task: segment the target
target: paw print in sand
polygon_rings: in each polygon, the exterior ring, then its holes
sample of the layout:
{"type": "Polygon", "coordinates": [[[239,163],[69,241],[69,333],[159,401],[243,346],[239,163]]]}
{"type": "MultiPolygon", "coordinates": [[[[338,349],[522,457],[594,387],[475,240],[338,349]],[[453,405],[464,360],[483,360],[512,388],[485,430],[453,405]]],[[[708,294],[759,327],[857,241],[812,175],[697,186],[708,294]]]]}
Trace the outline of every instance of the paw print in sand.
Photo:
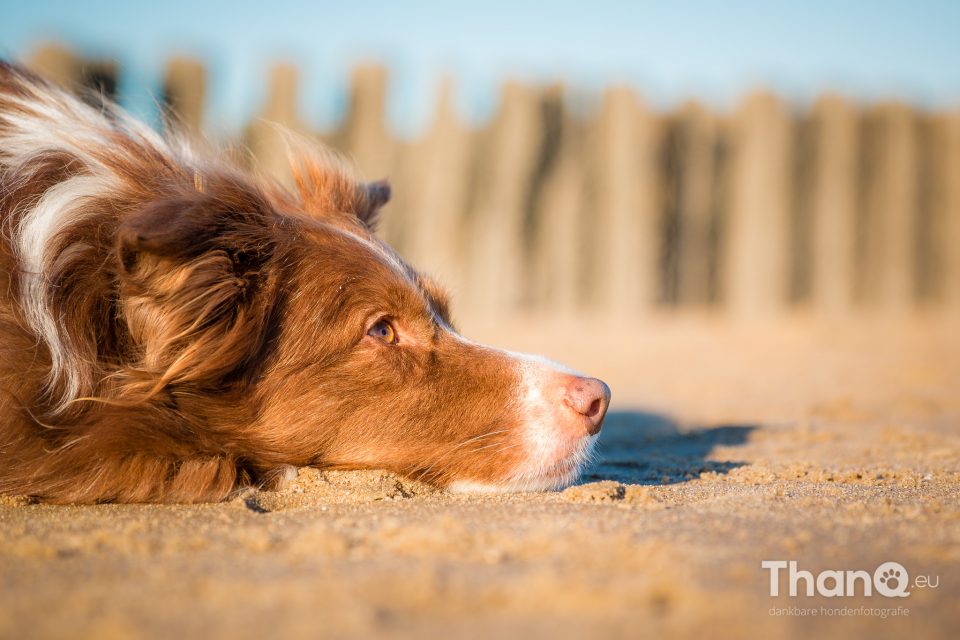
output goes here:
{"type": "Polygon", "coordinates": [[[886,587],[894,591],[898,590],[900,586],[900,571],[895,569],[890,569],[881,573],[880,582],[886,587]]]}

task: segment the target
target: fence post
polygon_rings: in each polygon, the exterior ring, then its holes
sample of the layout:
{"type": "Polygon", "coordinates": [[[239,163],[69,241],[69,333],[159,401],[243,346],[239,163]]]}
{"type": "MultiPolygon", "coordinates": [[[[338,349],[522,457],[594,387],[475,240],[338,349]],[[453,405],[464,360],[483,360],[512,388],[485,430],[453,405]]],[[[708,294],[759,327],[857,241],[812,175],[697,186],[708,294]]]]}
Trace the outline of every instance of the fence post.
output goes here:
{"type": "Polygon", "coordinates": [[[81,60],[68,49],[58,43],[46,43],[35,49],[28,59],[28,66],[33,70],[63,87],[72,91],[77,89],[82,85],[81,60]]]}
{"type": "Polygon", "coordinates": [[[914,245],[916,238],[915,220],[919,205],[916,136],[917,121],[914,113],[904,105],[889,103],[875,107],[866,115],[865,138],[862,150],[864,176],[862,202],[860,214],[861,254],[859,281],[860,297],[865,303],[892,311],[907,309],[914,300],[916,268],[914,245]]]}
{"type": "Polygon", "coordinates": [[[81,99],[98,108],[106,101],[112,102],[117,99],[118,71],[116,61],[105,58],[89,59],[76,56],[68,49],[56,43],[49,43],[37,48],[30,57],[28,64],[32,69],[70,91],[77,93],[81,99]]]}
{"type": "Polygon", "coordinates": [[[672,261],[676,273],[675,280],[676,292],[668,292],[667,298],[683,306],[703,306],[711,302],[714,294],[713,282],[716,270],[716,236],[717,230],[716,209],[714,205],[716,172],[716,149],[718,134],[718,120],[701,103],[686,103],[676,115],[673,123],[675,164],[670,167],[676,189],[674,207],[672,261]]]}
{"type": "Polygon", "coordinates": [[[110,59],[93,59],[91,60],[83,60],[81,64],[81,83],[85,91],[79,95],[84,100],[99,110],[105,103],[116,102],[119,72],[117,63],[110,59]]]}
{"type": "Polygon", "coordinates": [[[737,316],[767,315],[782,308],[786,302],[790,275],[789,237],[793,123],[783,104],[773,95],[766,93],[754,93],[747,98],[737,111],[732,124],[733,147],[730,205],[727,214],[723,254],[723,298],[730,311],[737,316]]]}
{"type": "Polygon", "coordinates": [[[584,252],[588,249],[583,233],[583,196],[584,168],[582,163],[583,143],[582,126],[572,117],[566,106],[564,86],[554,86],[545,94],[543,105],[543,115],[547,139],[541,159],[541,174],[533,206],[532,252],[528,271],[530,275],[528,299],[533,307],[541,311],[571,312],[579,305],[584,268],[584,252]]]}
{"type": "Polygon", "coordinates": [[[518,307],[523,293],[524,229],[529,191],[542,141],[537,94],[532,88],[511,82],[504,85],[498,112],[489,130],[484,133],[486,149],[482,152],[475,190],[476,196],[468,224],[467,303],[480,315],[495,316],[518,307]]]}
{"type": "MultiPolygon", "coordinates": [[[[386,104],[388,83],[388,71],[380,64],[363,64],[354,69],[351,77],[350,100],[346,118],[336,138],[340,149],[346,152],[364,178],[374,180],[392,177],[396,171],[400,146],[388,128],[386,104]]],[[[401,252],[405,249],[404,240],[405,222],[402,209],[388,204],[380,218],[379,233],[389,243],[401,252]]]]}
{"type": "Polygon", "coordinates": [[[472,142],[471,134],[457,115],[454,103],[454,84],[448,76],[441,84],[434,119],[423,139],[408,146],[404,151],[404,160],[398,168],[396,195],[397,208],[402,210],[406,225],[404,233],[407,239],[404,255],[414,265],[435,277],[452,292],[456,301],[465,295],[463,279],[465,234],[472,142]]]}
{"type": "Polygon", "coordinates": [[[202,62],[192,58],[177,57],[170,60],[166,68],[163,86],[162,99],[164,107],[164,126],[175,130],[189,137],[198,137],[202,134],[206,93],[206,72],[202,62]]]}
{"type": "Polygon", "coordinates": [[[935,236],[940,264],[941,299],[948,310],[954,313],[960,313],[960,111],[954,111],[937,115],[934,127],[934,142],[937,146],[936,165],[936,174],[935,227],[938,231],[935,236]]]}
{"type": "Polygon", "coordinates": [[[584,221],[592,233],[590,252],[591,268],[587,287],[593,302],[600,308],[619,317],[650,311],[658,296],[659,272],[659,207],[661,202],[657,167],[660,138],[660,126],[655,116],[642,105],[630,88],[612,88],[604,94],[599,114],[593,126],[590,157],[592,219],[584,221]]]}
{"type": "Polygon", "coordinates": [[[850,310],[854,288],[858,162],[859,115],[856,109],[840,96],[823,96],[813,107],[813,145],[811,195],[812,238],[810,271],[811,279],[810,299],[813,307],[827,314],[842,313],[850,310]]]}
{"type": "Polygon", "coordinates": [[[290,185],[292,181],[287,144],[283,138],[283,134],[275,125],[280,125],[284,128],[298,134],[308,135],[308,130],[298,114],[298,72],[296,67],[291,64],[278,64],[271,69],[269,78],[267,100],[260,116],[247,125],[244,135],[244,141],[256,160],[256,167],[285,184],[290,185]]]}

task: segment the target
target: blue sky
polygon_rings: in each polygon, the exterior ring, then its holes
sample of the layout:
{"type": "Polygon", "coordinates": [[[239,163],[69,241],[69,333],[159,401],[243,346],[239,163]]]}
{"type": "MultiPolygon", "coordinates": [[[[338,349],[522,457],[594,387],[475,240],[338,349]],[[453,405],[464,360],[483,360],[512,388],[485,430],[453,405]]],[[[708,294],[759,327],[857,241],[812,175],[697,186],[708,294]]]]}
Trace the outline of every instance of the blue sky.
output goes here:
{"type": "Polygon", "coordinates": [[[268,0],[134,2],[130,0],[1,0],[0,54],[15,57],[26,55],[41,39],[58,39],[84,53],[119,57],[125,71],[121,88],[128,106],[142,114],[149,112],[166,57],[172,54],[195,54],[208,62],[212,85],[208,118],[213,126],[233,130],[259,109],[268,64],[275,60],[295,61],[301,69],[301,106],[306,121],[328,127],[343,112],[345,80],[352,62],[380,59],[391,67],[391,120],[405,130],[415,130],[429,115],[438,78],[448,72],[458,80],[458,106],[473,121],[486,117],[495,106],[499,83],[505,78],[563,81],[589,95],[611,82],[633,84],[653,105],[668,106],[694,96],[724,108],[753,86],[766,85],[797,101],[807,101],[821,91],[834,90],[865,100],[897,97],[930,106],[960,106],[960,1],[715,1],[620,2],[609,0],[534,2],[487,0],[483,3],[376,1],[303,2],[268,0]]]}

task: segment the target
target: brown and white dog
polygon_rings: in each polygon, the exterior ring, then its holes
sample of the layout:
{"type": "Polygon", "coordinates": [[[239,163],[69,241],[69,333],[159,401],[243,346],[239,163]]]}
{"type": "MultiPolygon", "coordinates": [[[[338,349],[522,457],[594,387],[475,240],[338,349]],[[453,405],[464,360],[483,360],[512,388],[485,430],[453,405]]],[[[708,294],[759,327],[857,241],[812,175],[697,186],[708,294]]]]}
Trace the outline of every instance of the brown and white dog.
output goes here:
{"type": "Polygon", "coordinates": [[[386,183],[361,184],[318,150],[292,161],[297,187],[292,193],[214,158],[201,158],[109,105],[97,110],[19,67],[0,64],[0,406],[0,494],[28,495],[53,502],[212,501],[248,484],[269,483],[291,465],[330,468],[383,468],[456,490],[540,490],[569,484],[588,458],[610,400],[607,385],[540,359],[471,343],[454,331],[443,291],[372,234],[373,220],[390,195],[386,183]]]}

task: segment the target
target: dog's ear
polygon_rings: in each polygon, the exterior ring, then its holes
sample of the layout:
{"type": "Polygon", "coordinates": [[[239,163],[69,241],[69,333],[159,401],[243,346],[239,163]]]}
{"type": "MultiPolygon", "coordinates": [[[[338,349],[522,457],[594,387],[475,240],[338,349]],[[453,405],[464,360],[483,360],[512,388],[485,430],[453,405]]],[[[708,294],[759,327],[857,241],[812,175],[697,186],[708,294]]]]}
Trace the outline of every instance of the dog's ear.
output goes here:
{"type": "Polygon", "coordinates": [[[272,249],[272,224],[275,219],[270,204],[262,194],[239,179],[221,176],[205,182],[198,177],[195,189],[185,189],[174,195],[150,202],[141,210],[126,217],[117,231],[117,247],[121,264],[125,273],[135,270],[138,260],[144,257],[186,260],[211,251],[218,251],[225,255],[253,260],[267,257],[272,249]]]}
{"type": "Polygon", "coordinates": [[[324,157],[309,153],[305,153],[290,163],[299,201],[306,212],[319,217],[346,214],[354,217],[370,230],[374,231],[381,208],[388,203],[391,196],[391,185],[386,179],[370,182],[357,181],[343,162],[334,157],[324,157]]]}
{"type": "Polygon", "coordinates": [[[128,371],[132,386],[138,386],[149,395],[176,384],[216,385],[254,357],[265,333],[276,280],[272,263],[275,249],[274,216],[265,197],[237,180],[222,179],[204,185],[204,192],[186,188],[181,194],[153,202],[126,218],[118,229],[116,243],[120,290],[119,308],[126,322],[137,364],[128,371]]]}
{"type": "Polygon", "coordinates": [[[375,228],[381,208],[389,202],[393,190],[387,178],[376,181],[359,184],[358,189],[362,195],[356,198],[354,212],[363,224],[372,230],[375,228]]]}

